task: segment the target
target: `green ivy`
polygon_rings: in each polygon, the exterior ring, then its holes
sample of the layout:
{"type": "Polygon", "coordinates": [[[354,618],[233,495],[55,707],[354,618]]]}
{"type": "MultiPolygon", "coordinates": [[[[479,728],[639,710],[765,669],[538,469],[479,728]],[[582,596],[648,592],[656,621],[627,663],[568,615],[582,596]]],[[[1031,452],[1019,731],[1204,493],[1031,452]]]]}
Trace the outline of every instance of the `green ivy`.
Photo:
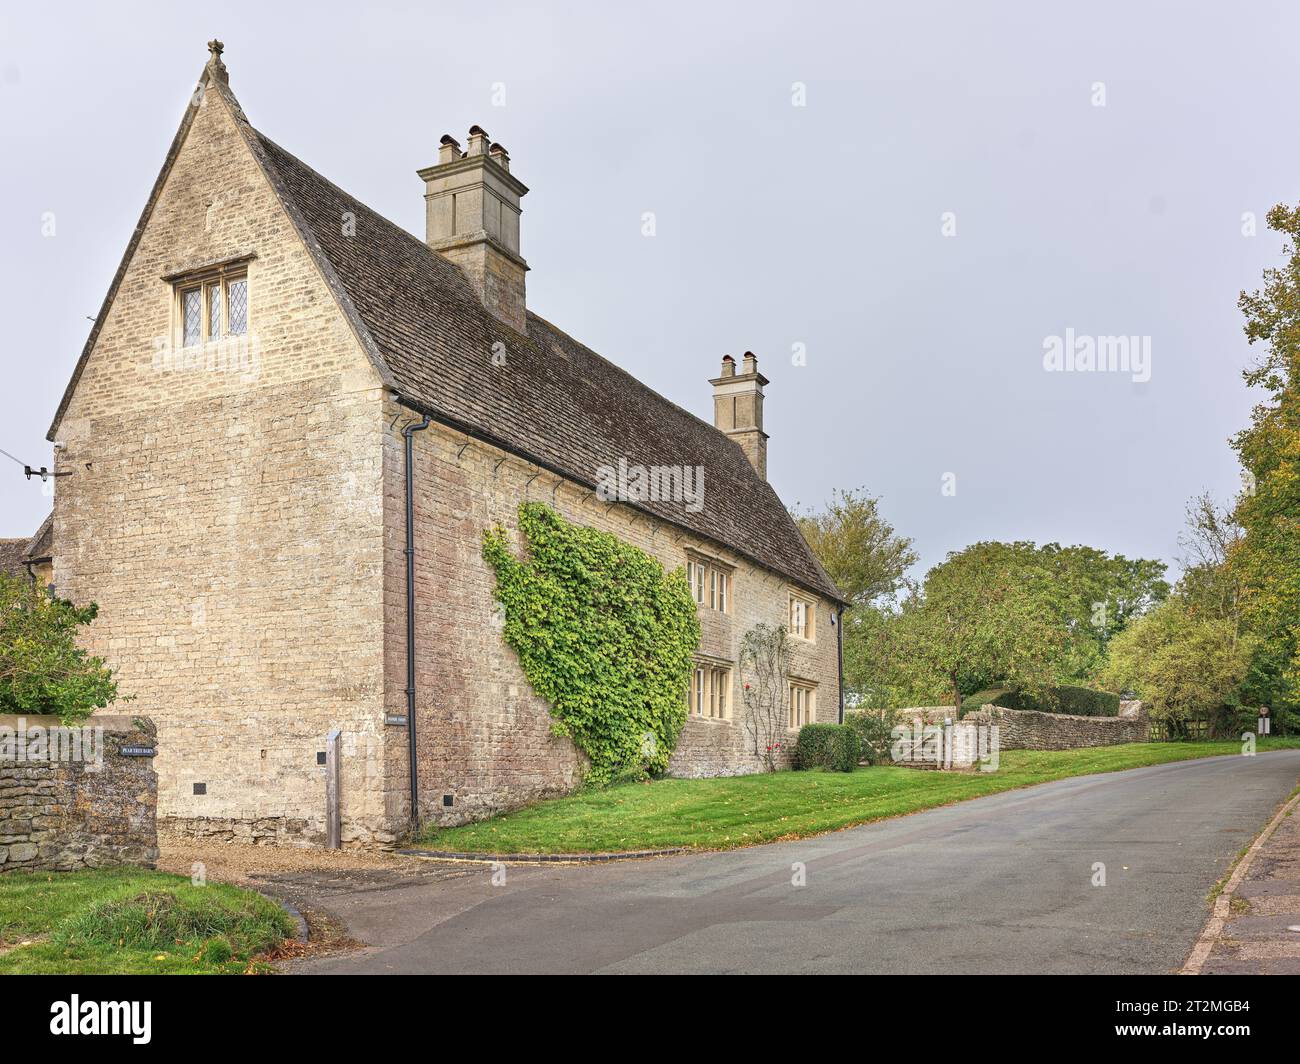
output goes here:
{"type": "Polygon", "coordinates": [[[520,561],[510,550],[506,531],[498,525],[484,533],[483,556],[497,574],[496,597],[505,610],[504,639],[516,652],[532,688],[551,705],[553,734],[569,737],[591,759],[588,781],[595,783],[664,772],[686,719],[686,694],[701,633],[696,609],[682,569],[667,574],[656,558],[610,534],[569,523],[546,505],[526,502],[519,510],[520,527],[528,544],[528,557],[520,561]]]}

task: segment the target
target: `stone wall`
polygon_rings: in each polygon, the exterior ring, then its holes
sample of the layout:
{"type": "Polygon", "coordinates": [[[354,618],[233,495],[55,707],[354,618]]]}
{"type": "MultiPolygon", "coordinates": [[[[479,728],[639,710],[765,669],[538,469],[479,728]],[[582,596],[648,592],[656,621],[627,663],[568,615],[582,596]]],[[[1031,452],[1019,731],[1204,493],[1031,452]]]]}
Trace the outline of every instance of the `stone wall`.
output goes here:
{"type": "MultiPolygon", "coordinates": [[[[1115,717],[1094,717],[1020,710],[989,706],[961,717],[962,723],[998,724],[1000,749],[1056,750],[1150,741],[1149,719],[1141,700],[1121,702],[1120,714],[1115,717]]],[[[956,720],[958,715],[952,706],[916,707],[897,710],[897,724],[908,725],[918,718],[926,725],[942,725],[945,720],[956,720]]]]}
{"type": "MultiPolygon", "coordinates": [[[[325,839],[325,769],[316,761],[332,728],[341,730],[343,842],[390,845],[409,822],[406,729],[386,724],[385,714],[405,714],[404,490],[401,428],[410,415],[392,402],[218,93],[206,92],[200,101],[57,429],[54,573],[59,595],[101,607],[83,641],[116,669],[120,688],[159,727],[158,810],[162,829],[209,838],[314,844],[325,839]],[[165,277],[248,254],[249,333],[236,352],[191,348],[198,358],[176,357],[176,293],[165,277]]],[[[417,435],[418,752],[424,817],[455,823],[570,790],[581,778],[584,759],[569,741],[553,736],[548,708],[530,689],[500,630],[490,572],[481,555],[482,533],[497,520],[514,532],[518,503],[531,498],[551,503],[570,520],[606,529],[679,568],[690,548],[735,567],[732,614],[702,613],[704,655],[735,664],[740,636],[755,622],[786,623],[789,583],[729,552],[623,506],[603,505],[588,488],[540,472],[515,457],[436,425],[417,435]]],[[[701,776],[757,770],[740,722],[740,674],[733,668],[732,719],[689,723],[672,771],[701,776]]],[[[837,719],[836,634],[826,602],[817,603],[817,642],[797,646],[793,673],[817,686],[817,719],[837,719]]]]}
{"type": "MultiPolygon", "coordinates": [[[[731,609],[727,614],[701,607],[701,658],[732,666],[731,715],[723,720],[688,720],[670,764],[670,774],[695,777],[745,774],[762,770],[745,733],[738,654],[741,636],[756,623],[787,624],[791,582],[758,568],[738,554],[624,505],[601,502],[591,489],[539,469],[514,456],[435,423],[414,436],[416,462],[417,726],[422,817],[446,824],[460,823],[573,789],[581,780],[585,759],[569,740],[552,735],[549,706],[531,690],[513,651],[505,644],[494,592],[495,576],[482,557],[482,533],[497,522],[507,529],[516,553],[525,551],[516,521],[519,504],[527,500],[544,502],[572,522],[605,530],[657,557],[669,569],[684,567],[689,552],[732,568],[731,609]]],[[[391,403],[384,422],[393,425],[386,438],[385,697],[387,713],[405,713],[404,488],[401,427],[412,415],[391,403]]],[[[838,719],[838,664],[832,603],[816,601],[815,642],[792,639],[791,675],[816,684],[816,719],[828,723],[838,719]]],[[[400,822],[409,806],[404,744],[390,742],[387,784],[390,818],[400,822]]],[[[792,750],[798,729],[787,729],[780,741],[792,750]]]]}
{"type": "Polygon", "coordinates": [[[331,729],[343,730],[342,816],[345,842],[391,842],[383,801],[383,545],[381,383],[218,94],[207,91],[157,200],[60,425],[54,543],[55,582],[64,597],[99,604],[99,617],[82,635],[87,649],[108,659],[133,709],[156,720],[159,731],[159,810],[167,829],[220,839],[254,824],[259,837],[310,844],[325,838],[325,786],[317,758],[331,729]],[[162,279],[180,270],[248,253],[249,333],[240,343],[241,360],[222,359],[222,343],[203,345],[193,363],[176,351],[174,287],[162,279]]]}
{"type": "Polygon", "coordinates": [[[157,731],[150,720],[120,716],[93,717],[87,727],[102,729],[102,748],[96,740],[83,745],[77,759],[18,757],[18,751],[36,752],[28,742],[14,743],[15,734],[32,739],[34,728],[58,727],[57,717],[0,717],[0,872],[18,869],[63,871],[123,864],[153,866],[158,856],[156,829],[157,779],[151,756],[126,756],[123,747],[154,748],[157,731]],[[88,756],[96,747],[102,758],[97,762],[88,756]]]}
{"type": "Polygon", "coordinates": [[[1000,750],[1061,750],[1150,741],[1149,720],[1143,711],[1126,716],[1106,717],[1082,716],[1009,709],[993,706],[987,706],[976,712],[967,714],[962,720],[997,725],[1000,750]]]}

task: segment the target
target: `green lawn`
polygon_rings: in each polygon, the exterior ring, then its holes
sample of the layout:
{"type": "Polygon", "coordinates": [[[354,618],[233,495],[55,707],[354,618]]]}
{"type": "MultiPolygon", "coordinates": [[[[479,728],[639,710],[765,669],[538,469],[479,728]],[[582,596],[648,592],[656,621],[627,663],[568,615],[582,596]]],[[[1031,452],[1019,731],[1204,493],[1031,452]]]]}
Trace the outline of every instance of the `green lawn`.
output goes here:
{"type": "Polygon", "coordinates": [[[296,932],[295,922],[279,905],[256,893],[217,882],[195,887],[184,877],[129,867],[62,873],[17,871],[0,874],[0,974],[233,974],[270,969],[258,956],[296,932]]]}
{"type": "MultiPolygon", "coordinates": [[[[890,766],[861,768],[852,773],[792,772],[706,780],[669,779],[590,790],[461,827],[426,830],[417,846],[462,852],[523,853],[615,852],[676,847],[727,849],[782,839],[799,838],[1061,778],[1241,752],[1238,741],[1214,742],[1134,744],[1056,752],[1011,751],[1002,753],[998,771],[990,773],[947,773],[890,766]]],[[[1260,739],[1260,751],[1300,747],[1300,739],[1260,739]]]]}

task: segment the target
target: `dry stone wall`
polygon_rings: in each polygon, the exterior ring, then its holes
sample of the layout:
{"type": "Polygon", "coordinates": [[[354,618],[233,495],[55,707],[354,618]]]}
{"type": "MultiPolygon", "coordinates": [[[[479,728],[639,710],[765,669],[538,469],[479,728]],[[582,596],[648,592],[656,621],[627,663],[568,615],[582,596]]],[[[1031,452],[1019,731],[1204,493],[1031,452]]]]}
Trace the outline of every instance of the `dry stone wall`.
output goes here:
{"type": "MultiPolygon", "coordinates": [[[[1049,713],[989,706],[961,717],[962,724],[992,724],[998,726],[999,750],[1061,750],[1150,741],[1150,722],[1141,701],[1122,702],[1120,715],[1115,717],[1099,717],[1049,713]]],[[[942,725],[945,720],[956,720],[957,714],[952,706],[944,707],[919,707],[897,710],[899,725],[909,725],[918,718],[924,725],[942,725]]]]}
{"type": "Polygon", "coordinates": [[[125,864],[153,867],[158,857],[156,827],[157,777],[149,751],[156,749],[156,730],[153,722],[142,718],[95,716],[73,744],[66,737],[50,744],[49,729],[59,727],[56,717],[0,717],[0,873],[19,869],[61,871],[125,864]],[[96,735],[85,734],[95,729],[103,729],[96,735]]]}

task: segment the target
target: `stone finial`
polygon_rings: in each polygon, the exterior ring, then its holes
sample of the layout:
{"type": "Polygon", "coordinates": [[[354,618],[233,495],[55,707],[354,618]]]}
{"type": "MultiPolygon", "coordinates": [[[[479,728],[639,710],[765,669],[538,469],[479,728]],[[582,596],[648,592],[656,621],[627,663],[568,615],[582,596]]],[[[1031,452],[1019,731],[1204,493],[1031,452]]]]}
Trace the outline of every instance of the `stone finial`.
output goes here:
{"type": "Polygon", "coordinates": [[[222,59],[222,55],[224,51],[224,43],[217,39],[212,39],[207,45],[210,55],[208,66],[216,77],[224,83],[228,83],[228,71],[222,59]]]}

